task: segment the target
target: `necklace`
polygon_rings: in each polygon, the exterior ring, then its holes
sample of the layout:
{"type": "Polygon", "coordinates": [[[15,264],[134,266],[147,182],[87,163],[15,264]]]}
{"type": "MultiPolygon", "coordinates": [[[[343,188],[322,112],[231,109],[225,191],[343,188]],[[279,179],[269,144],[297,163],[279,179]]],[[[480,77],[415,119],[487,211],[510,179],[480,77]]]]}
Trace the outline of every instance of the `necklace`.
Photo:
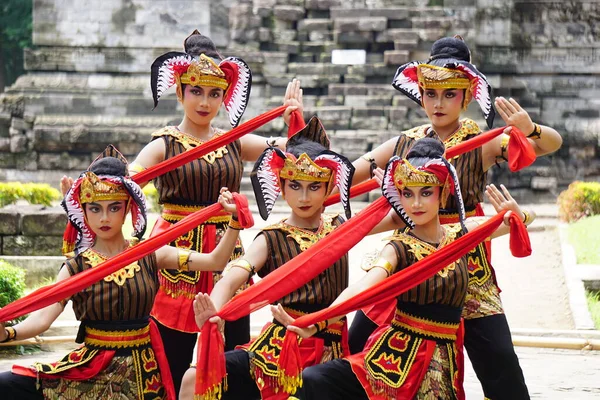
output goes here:
{"type": "MultiPolygon", "coordinates": [[[[141,269],[136,260],[131,264],[122,268],[119,270],[103,278],[105,282],[113,282],[119,286],[123,286],[127,279],[134,277],[135,273],[141,269]]],[[[82,257],[86,258],[89,265],[93,268],[110,258],[92,248],[89,248],[82,253],[82,257]]],[[[131,246],[132,242],[127,242],[127,248],[131,246]]]]}

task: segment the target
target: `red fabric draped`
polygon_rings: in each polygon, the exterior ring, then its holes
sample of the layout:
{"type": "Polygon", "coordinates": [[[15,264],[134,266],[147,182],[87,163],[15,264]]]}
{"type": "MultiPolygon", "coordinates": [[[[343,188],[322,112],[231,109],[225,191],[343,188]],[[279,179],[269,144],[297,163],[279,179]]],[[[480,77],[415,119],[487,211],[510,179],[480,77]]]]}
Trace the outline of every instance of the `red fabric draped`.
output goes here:
{"type": "MultiPolygon", "coordinates": [[[[518,171],[532,164],[536,160],[536,155],[529,141],[519,129],[512,127],[511,133],[507,151],[509,169],[514,172],[518,171]]],[[[452,147],[446,151],[445,158],[450,159],[479,147],[503,133],[506,127],[499,127],[486,132],[452,147]]],[[[374,179],[369,180],[352,186],[350,190],[350,197],[352,198],[369,192],[378,188],[380,184],[374,179]]],[[[328,206],[338,203],[340,200],[339,192],[330,196],[323,205],[328,206]]]]}
{"type": "MultiPolygon", "coordinates": [[[[211,217],[220,213],[222,209],[221,205],[217,203],[191,214],[165,231],[134,246],[92,268],[50,285],[41,288],[24,297],[13,302],[0,310],[0,321],[9,321],[65,299],[97,282],[111,274],[167,244],[183,234],[191,230],[211,217]]],[[[247,200],[245,196],[234,193],[234,199],[240,211],[240,224],[249,223],[247,205],[247,200]]]]}
{"type": "Polygon", "coordinates": [[[149,181],[163,174],[200,157],[206,154],[230,143],[238,139],[246,134],[255,130],[266,123],[283,114],[287,106],[281,106],[249,120],[228,132],[185,152],[161,162],[133,176],[132,180],[139,184],[149,181]]]}
{"type": "Polygon", "coordinates": [[[296,110],[291,113],[290,118],[288,129],[288,139],[289,139],[306,126],[305,122],[302,115],[299,110],[296,110]]]}
{"type": "MultiPolygon", "coordinates": [[[[505,211],[493,217],[485,223],[450,244],[435,252],[416,263],[398,272],[376,285],[343,302],[314,313],[305,315],[295,320],[292,325],[300,327],[307,327],[318,322],[322,321],[357,310],[369,305],[388,301],[398,296],[402,293],[423,282],[448,265],[466,254],[478,244],[488,238],[503,222],[505,211]]],[[[301,366],[299,356],[297,335],[288,330],[286,334],[280,355],[279,365],[286,382],[296,381],[301,383],[301,366]]],[[[516,232],[520,235],[527,235],[527,231],[519,218],[515,216],[515,218],[510,218],[511,228],[511,236],[516,232]]],[[[524,252],[519,247],[515,240],[515,251],[524,252]]]]}
{"type": "MultiPolygon", "coordinates": [[[[386,199],[382,197],[338,227],[334,231],[307,250],[274,271],[256,284],[237,295],[231,300],[216,314],[225,320],[235,320],[278,300],[287,294],[305,284],[330,266],[371,231],[373,227],[385,217],[391,208],[386,199]]],[[[221,392],[226,373],[223,340],[215,324],[207,322],[202,327],[198,351],[196,374],[196,398],[215,399],[221,392]]]]}

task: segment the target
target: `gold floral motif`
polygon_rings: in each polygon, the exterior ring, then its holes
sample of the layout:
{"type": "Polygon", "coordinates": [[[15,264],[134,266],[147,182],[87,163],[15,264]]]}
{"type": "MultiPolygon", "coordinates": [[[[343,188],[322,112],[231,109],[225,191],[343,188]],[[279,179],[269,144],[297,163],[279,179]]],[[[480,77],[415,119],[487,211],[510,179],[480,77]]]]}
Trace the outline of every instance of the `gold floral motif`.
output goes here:
{"type": "Polygon", "coordinates": [[[264,228],[263,230],[272,230],[279,229],[288,233],[288,237],[297,242],[300,247],[301,251],[305,251],[320,240],[326,236],[336,228],[332,223],[337,216],[337,214],[323,214],[321,218],[321,222],[319,227],[316,232],[294,226],[287,224],[285,219],[276,224],[264,228]]]}
{"type": "MultiPolygon", "coordinates": [[[[127,279],[134,277],[136,272],[139,272],[141,269],[136,260],[135,262],[127,266],[126,266],[104,278],[104,282],[113,282],[120,286],[124,285],[127,279]]],[[[108,259],[108,258],[92,249],[86,249],[82,254],[83,257],[87,259],[87,263],[93,268],[100,264],[108,259]]]]}
{"type": "Polygon", "coordinates": [[[282,179],[293,180],[314,181],[319,182],[328,182],[332,175],[332,171],[328,168],[324,168],[317,165],[306,153],[302,153],[298,158],[298,159],[288,156],[285,160],[284,166],[280,172],[280,176],[282,179]]]}
{"type": "MultiPolygon", "coordinates": [[[[153,137],[172,136],[178,143],[182,144],[186,151],[194,148],[206,142],[178,130],[174,127],[170,126],[162,129],[152,134],[153,137]]],[[[216,160],[224,157],[224,155],[228,154],[228,150],[225,145],[202,156],[203,159],[210,164],[213,164],[216,160]]],[[[222,131],[216,131],[215,136],[221,135],[222,131]]]]}
{"type": "MultiPolygon", "coordinates": [[[[461,230],[460,224],[449,224],[445,225],[441,225],[444,231],[443,237],[437,248],[427,243],[405,233],[401,232],[396,232],[393,236],[385,238],[384,240],[400,241],[401,242],[409,247],[409,251],[414,254],[415,258],[419,261],[439,249],[454,241],[458,232],[461,230]]],[[[456,262],[453,262],[437,273],[440,277],[447,278],[449,271],[455,270],[456,266],[456,262]]]]}
{"type": "Polygon", "coordinates": [[[445,140],[444,139],[444,144],[447,150],[454,146],[459,144],[463,142],[465,138],[471,135],[475,135],[481,131],[479,127],[476,122],[470,119],[466,118],[461,120],[459,129],[445,140]]]}

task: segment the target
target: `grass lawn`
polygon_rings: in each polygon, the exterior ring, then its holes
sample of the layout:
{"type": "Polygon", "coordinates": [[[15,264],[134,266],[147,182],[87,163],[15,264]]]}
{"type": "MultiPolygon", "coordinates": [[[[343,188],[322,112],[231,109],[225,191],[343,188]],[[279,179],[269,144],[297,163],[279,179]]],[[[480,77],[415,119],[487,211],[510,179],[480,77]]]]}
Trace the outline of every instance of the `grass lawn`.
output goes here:
{"type": "Polygon", "coordinates": [[[586,291],[586,296],[591,316],[593,321],[596,328],[600,330],[600,292],[594,291],[586,291]]]}
{"type": "Polygon", "coordinates": [[[575,223],[568,225],[568,240],[575,249],[578,264],[600,264],[600,215],[586,218],[580,220],[575,223]]]}

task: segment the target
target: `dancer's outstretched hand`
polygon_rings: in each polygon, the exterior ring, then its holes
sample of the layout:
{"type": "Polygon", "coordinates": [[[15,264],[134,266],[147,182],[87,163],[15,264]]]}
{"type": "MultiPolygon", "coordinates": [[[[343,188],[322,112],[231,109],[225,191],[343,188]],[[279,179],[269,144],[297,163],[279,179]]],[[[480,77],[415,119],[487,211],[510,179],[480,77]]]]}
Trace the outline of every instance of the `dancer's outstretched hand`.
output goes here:
{"type": "Polygon", "coordinates": [[[224,325],[224,321],[219,317],[214,315],[217,313],[216,308],[209,295],[205,293],[198,293],[195,298],[193,305],[196,323],[199,328],[203,327],[207,320],[212,323],[217,323],[219,326],[219,328],[221,331],[224,325]]]}
{"type": "Polygon", "coordinates": [[[523,134],[527,135],[534,131],[535,126],[528,113],[512,98],[508,99],[508,100],[503,97],[497,97],[495,100],[495,106],[499,114],[506,124],[518,128],[523,134]]]}
{"type": "Polygon", "coordinates": [[[68,177],[64,174],[60,181],[60,188],[63,195],[64,197],[73,184],[74,181],[72,177],[68,177]]]}
{"type": "Polygon", "coordinates": [[[283,105],[288,106],[284,112],[283,116],[285,124],[289,126],[290,118],[292,112],[298,109],[301,115],[303,112],[303,91],[300,86],[300,80],[295,78],[290,82],[289,82],[285,93],[283,105]]]}
{"type": "Polygon", "coordinates": [[[289,330],[295,333],[299,336],[303,338],[308,338],[314,335],[317,331],[316,327],[313,325],[307,328],[301,328],[291,325],[295,321],[284,309],[281,304],[277,304],[277,306],[271,305],[271,311],[274,318],[283,325],[289,330]]]}
{"type": "Polygon", "coordinates": [[[504,216],[504,222],[507,226],[509,224],[508,219],[512,211],[522,220],[524,219],[524,215],[521,210],[519,205],[512,197],[509,192],[504,185],[501,185],[502,192],[493,184],[486,186],[486,194],[491,203],[495,209],[497,213],[506,210],[510,211],[504,216]]]}

